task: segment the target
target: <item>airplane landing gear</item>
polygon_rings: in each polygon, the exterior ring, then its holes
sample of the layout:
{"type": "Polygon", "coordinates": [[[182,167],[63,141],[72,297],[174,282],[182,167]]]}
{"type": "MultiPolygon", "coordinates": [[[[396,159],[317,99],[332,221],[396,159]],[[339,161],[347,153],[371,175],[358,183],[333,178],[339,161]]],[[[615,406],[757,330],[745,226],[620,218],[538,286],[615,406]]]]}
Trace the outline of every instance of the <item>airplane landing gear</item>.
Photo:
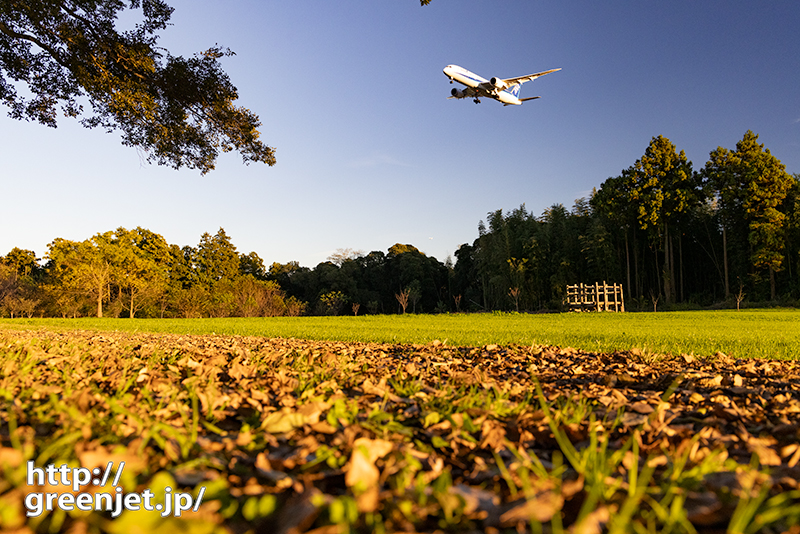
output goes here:
{"type": "Polygon", "coordinates": [[[474,101],[474,103],[479,104],[480,104],[480,100],[477,98],[475,98],[474,101]]]}

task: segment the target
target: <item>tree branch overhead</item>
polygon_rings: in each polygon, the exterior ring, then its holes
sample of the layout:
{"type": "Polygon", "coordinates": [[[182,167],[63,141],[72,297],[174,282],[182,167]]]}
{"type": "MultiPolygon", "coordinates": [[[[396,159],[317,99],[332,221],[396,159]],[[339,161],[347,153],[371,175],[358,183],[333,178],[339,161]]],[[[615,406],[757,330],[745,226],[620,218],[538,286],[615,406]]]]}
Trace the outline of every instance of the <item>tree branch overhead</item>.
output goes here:
{"type": "Polygon", "coordinates": [[[179,169],[185,167],[198,169],[204,174],[213,169],[219,153],[237,150],[245,163],[258,162],[275,165],[275,150],[259,140],[260,121],[254,112],[234,104],[239,94],[217,60],[233,53],[217,45],[190,58],[161,53],[156,32],[166,28],[173,9],[161,0],[27,0],[23,1],[10,0],[0,10],[0,101],[10,109],[9,117],[20,120],[33,120],[51,127],[56,127],[59,107],[65,116],[80,117],[83,125],[121,131],[123,144],[141,149],[149,161],[179,169]],[[131,30],[119,32],[115,27],[118,16],[127,9],[141,9],[143,20],[131,30]],[[91,105],[91,113],[85,113],[77,100],[86,98],[91,105]],[[26,98],[17,91],[24,86],[32,96],[26,98]]]}

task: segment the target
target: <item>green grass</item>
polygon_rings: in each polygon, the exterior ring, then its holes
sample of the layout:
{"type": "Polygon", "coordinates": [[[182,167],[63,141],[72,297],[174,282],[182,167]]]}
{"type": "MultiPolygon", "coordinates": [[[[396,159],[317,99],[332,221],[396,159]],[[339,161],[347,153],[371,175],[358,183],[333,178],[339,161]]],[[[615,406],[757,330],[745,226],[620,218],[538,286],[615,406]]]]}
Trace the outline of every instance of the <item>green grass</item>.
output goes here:
{"type": "Polygon", "coordinates": [[[617,314],[613,313],[553,314],[534,315],[508,314],[381,315],[373,316],[188,319],[0,319],[0,328],[32,328],[110,330],[164,333],[237,335],[349,341],[425,344],[437,339],[450,345],[531,344],[568,346],[597,351],[624,350],[638,348],[651,353],[693,354],[701,356],[712,355],[720,351],[736,358],[762,357],[800,360],[800,311],[784,309],[733,311],[701,311],[617,314]]]}

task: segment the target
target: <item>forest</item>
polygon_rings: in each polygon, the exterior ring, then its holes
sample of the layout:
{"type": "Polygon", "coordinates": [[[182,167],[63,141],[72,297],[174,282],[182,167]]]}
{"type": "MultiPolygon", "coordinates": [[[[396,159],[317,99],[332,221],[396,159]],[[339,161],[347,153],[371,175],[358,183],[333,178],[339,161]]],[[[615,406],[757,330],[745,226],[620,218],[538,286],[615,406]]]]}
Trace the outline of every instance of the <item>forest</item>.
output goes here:
{"type": "Polygon", "coordinates": [[[511,211],[495,210],[478,224],[478,238],[459,247],[444,263],[407,244],[398,243],[383,251],[364,252],[341,249],[313,269],[294,262],[266,264],[255,252],[240,253],[222,227],[213,235],[204,232],[197,246],[170,245],[161,235],[144,228],[109,230],[79,242],[55,237],[42,259],[33,251],[16,247],[0,259],[0,317],[200,317],[474,312],[495,310],[525,312],[563,310],[567,284],[603,282],[623,284],[627,310],[658,310],[737,306],[743,303],[796,305],[800,294],[800,176],[787,173],[784,166],[749,130],[733,149],[718,147],[699,171],[665,136],[653,137],[643,156],[615,177],[609,177],[586,198],[575,200],[572,209],[556,203],[537,217],[522,206],[511,211]]]}

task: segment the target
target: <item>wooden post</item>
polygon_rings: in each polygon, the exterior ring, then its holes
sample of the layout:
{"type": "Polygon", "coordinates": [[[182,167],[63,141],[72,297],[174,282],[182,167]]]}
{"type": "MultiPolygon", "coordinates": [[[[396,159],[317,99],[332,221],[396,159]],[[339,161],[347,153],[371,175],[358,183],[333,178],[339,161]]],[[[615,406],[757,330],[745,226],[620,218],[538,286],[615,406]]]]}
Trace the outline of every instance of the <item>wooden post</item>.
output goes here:
{"type": "Polygon", "coordinates": [[[599,308],[599,302],[597,299],[597,294],[599,286],[600,285],[596,282],[595,282],[593,290],[594,296],[594,301],[593,303],[594,311],[600,311],[599,308]]]}

